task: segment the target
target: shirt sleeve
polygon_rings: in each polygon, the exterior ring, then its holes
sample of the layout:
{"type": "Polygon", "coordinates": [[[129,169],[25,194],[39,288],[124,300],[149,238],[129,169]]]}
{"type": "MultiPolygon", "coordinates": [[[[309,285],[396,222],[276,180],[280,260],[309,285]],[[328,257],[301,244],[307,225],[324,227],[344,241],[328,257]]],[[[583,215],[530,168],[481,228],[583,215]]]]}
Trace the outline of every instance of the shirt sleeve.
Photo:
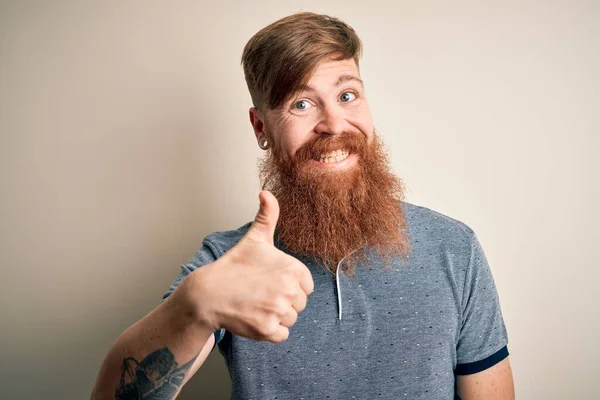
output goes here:
{"type": "Polygon", "coordinates": [[[457,363],[455,375],[464,375],[476,373],[491,367],[508,356],[508,341],[507,332],[502,315],[499,299],[491,271],[482,247],[474,232],[471,241],[471,253],[468,267],[466,272],[462,305],[462,325],[457,346],[457,363]]]}
{"type": "MultiPolygon", "coordinates": [[[[214,246],[209,241],[205,239],[201,248],[197,250],[193,257],[187,264],[181,265],[181,269],[180,271],[166,293],[162,296],[161,303],[166,299],[174,292],[184,279],[197,269],[207,264],[214,262],[217,258],[216,254],[218,253],[214,246]]],[[[214,332],[215,340],[215,345],[219,343],[225,334],[225,329],[220,329],[214,332]]]]}

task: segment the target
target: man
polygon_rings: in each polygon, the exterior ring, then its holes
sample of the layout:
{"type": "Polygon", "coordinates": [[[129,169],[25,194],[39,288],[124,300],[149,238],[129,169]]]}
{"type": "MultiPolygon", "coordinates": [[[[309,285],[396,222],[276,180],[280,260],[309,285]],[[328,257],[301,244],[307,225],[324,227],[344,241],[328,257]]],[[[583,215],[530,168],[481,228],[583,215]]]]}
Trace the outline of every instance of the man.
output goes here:
{"type": "Polygon", "coordinates": [[[120,335],[103,363],[92,397],[126,399],[172,399],[202,364],[216,343],[224,356],[232,379],[233,399],[514,399],[512,376],[508,359],[507,336],[493,279],[481,247],[473,231],[467,225],[433,211],[403,201],[404,186],[391,172],[373,125],[359,70],[361,42],[352,28],[335,18],[303,12],[278,21],[258,32],[245,46],[242,61],[253,105],[248,114],[259,146],[267,152],[260,168],[264,191],[259,194],[260,208],[254,221],[236,230],[210,234],[165,295],[162,304],[120,335]]]}

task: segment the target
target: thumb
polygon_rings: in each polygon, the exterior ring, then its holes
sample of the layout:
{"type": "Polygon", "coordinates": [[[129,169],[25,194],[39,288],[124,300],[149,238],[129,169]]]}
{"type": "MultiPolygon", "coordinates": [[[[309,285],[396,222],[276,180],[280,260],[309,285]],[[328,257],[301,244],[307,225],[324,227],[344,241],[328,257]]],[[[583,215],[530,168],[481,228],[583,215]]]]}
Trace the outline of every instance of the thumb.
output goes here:
{"type": "Polygon", "coordinates": [[[267,242],[273,245],[273,240],[276,226],[279,216],[279,205],[277,200],[271,192],[264,190],[259,193],[260,207],[249,232],[255,239],[259,239],[267,242]]]}

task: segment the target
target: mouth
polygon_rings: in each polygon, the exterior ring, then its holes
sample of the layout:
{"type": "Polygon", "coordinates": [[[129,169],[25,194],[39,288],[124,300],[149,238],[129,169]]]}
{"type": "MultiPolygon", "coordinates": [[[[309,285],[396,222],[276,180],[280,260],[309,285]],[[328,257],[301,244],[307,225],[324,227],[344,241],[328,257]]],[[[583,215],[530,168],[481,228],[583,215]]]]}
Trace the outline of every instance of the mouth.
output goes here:
{"type": "Polygon", "coordinates": [[[345,160],[349,157],[350,153],[347,149],[339,149],[334,151],[322,154],[318,157],[318,162],[326,164],[332,164],[341,162],[345,160]]]}
{"type": "Polygon", "coordinates": [[[340,149],[330,152],[321,154],[315,159],[311,159],[311,164],[320,169],[332,171],[341,171],[350,168],[356,164],[358,160],[358,155],[352,152],[348,149],[340,149]]]}

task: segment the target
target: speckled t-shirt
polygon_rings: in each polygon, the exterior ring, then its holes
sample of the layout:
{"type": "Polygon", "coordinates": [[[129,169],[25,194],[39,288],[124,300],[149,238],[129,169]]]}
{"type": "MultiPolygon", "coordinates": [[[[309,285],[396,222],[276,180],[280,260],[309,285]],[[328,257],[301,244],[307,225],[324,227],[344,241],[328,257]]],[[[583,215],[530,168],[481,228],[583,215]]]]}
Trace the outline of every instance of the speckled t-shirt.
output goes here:
{"type": "MultiPolygon", "coordinates": [[[[507,356],[507,335],[493,278],[482,248],[474,232],[465,224],[424,207],[403,202],[412,249],[407,260],[395,258],[386,269],[374,252],[370,254],[368,263],[357,266],[355,275],[349,277],[339,268],[338,279],[313,259],[298,257],[311,270],[316,290],[309,296],[307,306],[291,329],[289,339],[279,344],[255,341],[220,330],[215,333],[219,349],[226,362],[232,382],[232,399],[257,400],[282,399],[338,399],[412,399],[455,399],[455,375],[474,373],[489,368],[507,356]]],[[[167,297],[190,272],[218,258],[241,239],[251,224],[247,224],[236,230],[209,234],[189,264],[183,265],[180,273],[163,298],[167,297]]],[[[291,255],[276,239],[277,247],[291,255]]]]}

